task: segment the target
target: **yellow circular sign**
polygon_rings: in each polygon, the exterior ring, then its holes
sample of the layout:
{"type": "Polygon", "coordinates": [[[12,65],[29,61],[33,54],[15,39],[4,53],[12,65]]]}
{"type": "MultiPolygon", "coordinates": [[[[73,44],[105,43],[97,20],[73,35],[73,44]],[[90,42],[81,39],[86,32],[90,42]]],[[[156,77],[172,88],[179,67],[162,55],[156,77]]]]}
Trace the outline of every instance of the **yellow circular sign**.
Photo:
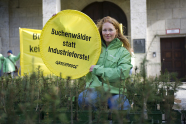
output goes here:
{"type": "Polygon", "coordinates": [[[101,51],[101,40],[99,32],[95,24],[90,17],[89,17],[83,13],[75,10],[65,10],[60,12],[56,15],[51,18],[45,25],[42,31],[40,39],[40,44],[41,56],[48,69],[56,75],[58,76],[62,75],[62,78],[66,78],[68,75],[72,79],[80,78],[88,73],[91,66],[96,64],[99,58],[101,51]]]}

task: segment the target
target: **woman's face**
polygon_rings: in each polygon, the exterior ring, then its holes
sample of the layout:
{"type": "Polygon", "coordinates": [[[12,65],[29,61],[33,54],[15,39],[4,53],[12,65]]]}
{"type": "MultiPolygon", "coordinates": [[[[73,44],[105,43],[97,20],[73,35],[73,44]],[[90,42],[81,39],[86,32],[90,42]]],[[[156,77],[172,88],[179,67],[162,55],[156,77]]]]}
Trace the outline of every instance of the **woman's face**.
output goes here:
{"type": "Polygon", "coordinates": [[[103,39],[105,40],[107,47],[115,37],[117,33],[117,31],[113,25],[114,24],[112,24],[108,22],[107,22],[103,24],[102,27],[102,33],[103,39]]]}

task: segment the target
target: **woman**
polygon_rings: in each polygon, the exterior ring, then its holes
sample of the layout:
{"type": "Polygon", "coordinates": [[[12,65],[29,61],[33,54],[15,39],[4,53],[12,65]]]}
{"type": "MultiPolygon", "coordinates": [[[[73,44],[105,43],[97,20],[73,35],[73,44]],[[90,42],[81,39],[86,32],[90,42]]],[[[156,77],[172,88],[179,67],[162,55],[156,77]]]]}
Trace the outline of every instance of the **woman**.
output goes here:
{"type": "MultiPolygon", "coordinates": [[[[85,107],[91,106],[93,109],[97,109],[96,103],[98,102],[97,99],[99,96],[101,99],[105,97],[98,91],[94,88],[103,87],[104,91],[109,91],[111,94],[107,101],[109,109],[114,109],[118,110],[121,109],[121,105],[118,104],[119,94],[119,87],[117,82],[120,82],[121,79],[124,80],[129,76],[129,72],[132,67],[131,63],[130,46],[129,42],[128,41],[121,32],[119,27],[119,23],[113,18],[112,18],[108,16],[98,21],[97,26],[101,36],[102,42],[102,51],[100,55],[100,57],[96,65],[92,65],[89,72],[86,77],[87,81],[86,86],[88,89],[80,93],[78,100],[78,105],[79,103],[80,108],[85,107]],[[121,46],[123,45],[124,47],[121,46]]],[[[124,103],[123,110],[127,110],[130,109],[130,105],[127,98],[123,95],[123,101],[124,103]]]]}

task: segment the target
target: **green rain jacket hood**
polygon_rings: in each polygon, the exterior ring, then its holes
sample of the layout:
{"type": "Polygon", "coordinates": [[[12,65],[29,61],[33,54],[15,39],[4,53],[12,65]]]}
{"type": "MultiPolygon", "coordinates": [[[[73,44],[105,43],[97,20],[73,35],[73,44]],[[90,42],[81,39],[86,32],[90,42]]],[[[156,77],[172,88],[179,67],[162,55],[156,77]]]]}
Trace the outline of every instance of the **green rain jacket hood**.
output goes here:
{"type": "Polygon", "coordinates": [[[131,62],[131,56],[129,52],[126,48],[122,47],[122,42],[117,38],[115,38],[108,46],[108,47],[102,42],[102,51],[100,55],[99,59],[96,65],[94,66],[93,71],[87,74],[86,79],[87,79],[86,88],[93,88],[103,86],[103,87],[105,91],[110,90],[110,93],[115,94],[119,94],[119,83],[120,79],[124,80],[129,77],[129,72],[132,67],[131,62]]]}
{"type": "Polygon", "coordinates": [[[3,73],[6,73],[15,71],[15,67],[14,64],[16,64],[16,61],[19,60],[20,56],[20,52],[17,56],[14,56],[12,53],[9,57],[10,58],[7,57],[0,56],[0,60],[3,60],[3,73]],[[9,58],[14,62],[12,63],[9,59],[9,58]]]}

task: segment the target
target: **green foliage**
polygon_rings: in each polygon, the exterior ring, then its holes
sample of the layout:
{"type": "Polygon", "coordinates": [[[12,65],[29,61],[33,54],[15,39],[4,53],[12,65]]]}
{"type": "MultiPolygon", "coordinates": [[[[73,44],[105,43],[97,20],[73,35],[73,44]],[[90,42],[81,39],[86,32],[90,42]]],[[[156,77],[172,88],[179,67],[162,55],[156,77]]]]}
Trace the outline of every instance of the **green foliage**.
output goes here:
{"type": "Polygon", "coordinates": [[[127,96],[128,99],[132,107],[130,111],[116,110],[112,110],[108,109],[107,100],[111,95],[109,91],[104,91],[102,86],[95,89],[100,93],[100,97],[97,98],[97,102],[96,107],[98,108],[97,111],[93,111],[91,107],[82,109],[84,110],[79,109],[77,100],[79,93],[83,91],[85,87],[85,77],[75,80],[70,80],[70,77],[66,79],[62,79],[61,77],[52,76],[48,77],[43,76],[42,72],[38,67],[38,72],[34,72],[30,75],[26,75],[22,77],[17,77],[13,79],[10,77],[0,77],[0,123],[9,123],[7,124],[16,123],[32,124],[39,123],[102,123],[108,123],[108,119],[112,119],[113,123],[121,123],[119,124],[128,123],[152,123],[153,120],[157,120],[162,121],[160,114],[165,114],[166,116],[167,123],[174,123],[176,120],[175,111],[171,110],[174,103],[174,92],[176,92],[178,87],[182,84],[177,78],[177,73],[169,73],[167,72],[155,78],[148,78],[146,75],[146,66],[147,60],[144,59],[141,65],[139,73],[136,73],[126,80],[120,80],[120,82],[116,82],[116,84],[120,89],[120,98],[118,101],[122,106],[124,101],[122,99],[123,95],[127,96]],[[161,109],[157,109],[157,105],[159,105],[161,109]],[[122,89],[127,89],[127,93],[125,90],[122,89]],[[171,80],[175,80],[172,83],[171,80]]]}

